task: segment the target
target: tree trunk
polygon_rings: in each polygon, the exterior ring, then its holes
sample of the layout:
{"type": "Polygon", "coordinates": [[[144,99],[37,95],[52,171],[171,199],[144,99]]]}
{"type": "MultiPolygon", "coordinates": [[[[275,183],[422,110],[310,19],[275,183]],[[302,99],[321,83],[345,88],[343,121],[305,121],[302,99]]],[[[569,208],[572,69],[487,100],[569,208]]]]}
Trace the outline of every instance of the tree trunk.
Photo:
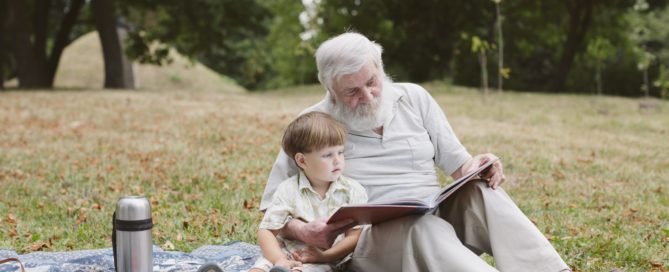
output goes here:
{"type": "Polygon", "coordinates": [[[504,50],[503,52],[504,44],[502,27],[502,23],[501,6],[500,8],[501,3],[496,3],[497,26],[498,40],[498,90],[500,93],[503,89],[503,74],[504,64],[503,66],[504,60],[504,50]]]}
{"type": "Polygon", "coordinates": [[[643,69],[643,82],[642,91],[644,95],[645,99],[649,97],[650,83],[649,79],[648,72],[650,65],[649,65],[643,69]]]}
{"type": "Polygon", "coordinates": [[[596,68],[596,74],[595,79],[596,81],[597,95],[602,95],[602,88],[601,73],[601,69],[600,65],[597,65],[596,68]]]}
{"type": "Polygon", "coordinates": [[[8,30],[6,26],[7,22],[7,0],[0,0],[0,90],[4,89],[5,76],[7,72],[7,70],[11,69],[8,57],[9,55],[9,48],[7,48],[5,36],[8,30]]]}
{"type": "Polygon", "coordinates": [[[549,86],[549,90],[556,92],[560,92],[563,91],[567,77],[576,54],[582,45],[586,34],[591,24],[594,3],[593,0],[574,0],[567,2],[569,13],[569,26],[567,35],[567,39],[564,46],[560,60],[553,73],[553,78],[549,86]]]}
{"type": "Polygon", "coordinates": [[[134,88],[134,82],[131,64],[124,55],[122,44],[116,26],[116,18],[113,4],[111,0],[96,0],[91,2],[92,11],[96,27],[98,31],[103,50],[105,69],[105,79],[104,88],[134,88]]]}
{"type": "Polygon", "coordinates": [[[85,4],[84,0],[73,0],[67,12],[64,16],[61,22],[59,30],[55,38],[54,45],[47,63],[48,67],[50,81],[52,86],[55,76],[55,74],[59,65],[60,58],[65,47],[70,43],[69,36],[71,31],[75,24],[80,12],[81,8],[85,4]]]}
{"type": "Polygon", "coordinates": [[[31,41],[32,25],[28,18],[28,14],[26,4],[24,0],[9,0],[7,6],[8,34],[16,61],[18,79],[20,88],[45,88],[52,87],[48,78],[46,59],[42,59],[36,54],[37,50],[33,45],[31,41]]]}
{"type": "Polygon", "coordinates": [[[33,20],[29,20],[27,5],[24,0],[7,0],[7,23],[8,35],[16,62],[17,75],[19,83],[19,88],[52,88],[54,78],[63,49],[69,44],[69,35],[75,23],[81,8],[85,2],[81,0],[73,0],[67,11],[64,15],[60,25],[59,31],[53,44],[50,56],[47,56],[47,35],[48,19],[51,7],[49,0],[40,0],[34,1],[34,15],[33,20]]]}
{"type": "Polygon", "coordinates": [[[486,54],[483,50],[479,52],[479,60],[481,68],[481,86],[483,94],[486,96],[488,95],[488,82],[487,63],[487,59],[486,54]]]}

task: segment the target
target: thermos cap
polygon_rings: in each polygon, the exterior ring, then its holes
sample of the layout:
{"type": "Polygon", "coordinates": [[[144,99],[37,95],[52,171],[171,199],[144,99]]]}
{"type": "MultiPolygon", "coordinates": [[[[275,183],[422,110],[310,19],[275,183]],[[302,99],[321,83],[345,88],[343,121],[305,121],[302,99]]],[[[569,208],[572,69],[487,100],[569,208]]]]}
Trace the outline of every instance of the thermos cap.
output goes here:
{"type": "Polygon", "coordinates": [[[146,198],[142,196],[124,196],[119,199],[116,206],[116,219],[121,220],[145,220],[151,218],[151,209],[150,204],[146,198]]]}

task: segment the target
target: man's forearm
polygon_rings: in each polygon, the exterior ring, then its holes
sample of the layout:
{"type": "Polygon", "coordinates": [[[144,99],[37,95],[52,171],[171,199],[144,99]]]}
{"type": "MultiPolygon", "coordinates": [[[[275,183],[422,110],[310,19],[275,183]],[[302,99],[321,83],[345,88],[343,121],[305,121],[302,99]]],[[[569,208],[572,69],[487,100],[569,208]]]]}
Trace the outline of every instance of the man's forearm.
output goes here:
{"type": "Polygon", "coordinates": [[[284,237],[291,240],[296,240],[304,242],[300,234],[300,229],[305,223],[302,221],[298,219],[292,219],[282,228],[281,233],[282,237],[284,237]]]}

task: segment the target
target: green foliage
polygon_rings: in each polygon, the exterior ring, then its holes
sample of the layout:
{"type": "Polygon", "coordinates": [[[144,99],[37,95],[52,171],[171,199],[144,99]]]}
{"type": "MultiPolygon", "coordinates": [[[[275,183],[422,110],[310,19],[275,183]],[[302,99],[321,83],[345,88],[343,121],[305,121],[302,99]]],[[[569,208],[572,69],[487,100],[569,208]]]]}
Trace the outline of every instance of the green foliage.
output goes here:
{"type": "Polygon", "coordinates": [[[364,34],[384,46],[384,63],[388,74],[397,80],[418,82],[444,78],[452,73],[451,61],[459,46],[465,44],[458,35],[463,31],[482,37],[488,37],[476,31],[477,28],[484,28],[492,23],[494,4],[488,0],[460,1],[441,1],[437,0],[415,1],[392,0],[388,1],[377,0],[365,1],[330,0],[322,2],[321,16],[324,22],[320,30],[319,36],[322,40],[350,29],[364,34]]]}
{"type": "Polygon", "coordinates": [[[591,62],[593,66],[598,67],[604,67],[605,61],[609,59],[615,52],[615,48],[608,39],[601,37],[596,37],[593,39],[591,39],[587,45],[586,53],[592,60],[591,62]]]}
{"type": "Polygon", "coordinates": [[[664,99],[669,99],[669,70],[666,65],[661,64],[659,70],[658,74],[658,78],[653,82],[654,86],[660,89],[660,97],[664,99]]]}
{"type": "MultiPolygon", "coordinates": [[[[479,85],[479,66],[468,53],[472,42],[460,40],[459,33],[466,32],[488,41],[493,40],[496,20],[495,3],[487,0],[459,1],[368,1],[330,0],[321,2],[320,16],[324,22],[319,28],[319,40],[325,39],[349,29],[361,32],[384,46],[384,59],[388,73],[396,79],[402,81],[421,81],[450,78],[457,84],[479,85]]],[[[581,2],[576,1],[520,1],[504,2],[505,8],[503,31],[508,42],[504,48],[505,59],[504,67],[514,71],[514,77],[505,82],[505,87],[512,89],[543,91],[553,76],[562,56],[569,27],[569,15],[581,2]]],[[[591,88],[596,67],[593,62],[607,55],[604,62],[600,62],[602,80],[608,88],[604,92],[623,95],[636,95],[641,78],[631,62],[634,44],[629,38],[630,28],[629,13],[634,11],[635,0],[600,1],[591,1],[592,9],[588,23],[583,23],[585,36],[582,42],[576,45],[576,55],[566,82],[566,90],[580,92],[591,88]],[[598,37],[616,46],[612,48],[599,44],[588,51],[588,47],[598,43],[598,37]]],[[[662,10],[667,1],[654,0],[647,3],[648,11],[662,10]]],[[[491,52],[489,66],[497,66],[497,52],[491,52]]],[[[651,70],[651,78],[655,75],[651,70]]]]}
{"type": "Polygon", "coordinates": [[[173,47],[182,54],[198,60],[222,74],[228,75],[244,86],[254,88],[268,75],[269,63],[265,62],[265,48],[270,47],[262,44],[262,39],[268,32],[267,25],[273,13],[256,1],[210,0],[181,1],[177,0],[162,1],[142,0],[122,0],[120,6],[120,12],[132,26],[126,51],[134,58],[146,63],[161,64],[168,58],[169,47],[173,47]]]}
{"type": "MultiPolygon", "coordinates": [[[[270,26],[269,34],[266,41],[269,46],[270,57],[272,72],[272,77],[265,83],[265,88],[275,88],[317,82],[315,59],[314,61],[315,46],[314,39],[302,39],[300,35],[306,31],[305,27],[300,21],[299,17],[302,12],[306,12],[304,7],[300,1],[285,0],[267,1],[267,7],[275,13],[270,26]]],[[[313,22],[309,22],[313,28],[318,26],[313,22]]]]}

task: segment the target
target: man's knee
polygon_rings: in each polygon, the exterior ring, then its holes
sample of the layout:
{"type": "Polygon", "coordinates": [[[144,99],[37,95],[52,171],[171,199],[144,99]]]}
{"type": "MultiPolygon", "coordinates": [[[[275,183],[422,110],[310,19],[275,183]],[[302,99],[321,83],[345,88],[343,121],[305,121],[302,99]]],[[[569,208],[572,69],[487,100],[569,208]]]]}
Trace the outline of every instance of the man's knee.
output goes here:
{"type": "Polygon", "coordinates": [[[418,239],[424,241],[434,241],[436,236],[440,239],[453,239],[457,240],[458,239],[455,233],[453,226],[448,222],[439,217],[431,215],[426,215],[420,217],[416,219],[409,229],[408,234],[412,240],[418,239]]]}

